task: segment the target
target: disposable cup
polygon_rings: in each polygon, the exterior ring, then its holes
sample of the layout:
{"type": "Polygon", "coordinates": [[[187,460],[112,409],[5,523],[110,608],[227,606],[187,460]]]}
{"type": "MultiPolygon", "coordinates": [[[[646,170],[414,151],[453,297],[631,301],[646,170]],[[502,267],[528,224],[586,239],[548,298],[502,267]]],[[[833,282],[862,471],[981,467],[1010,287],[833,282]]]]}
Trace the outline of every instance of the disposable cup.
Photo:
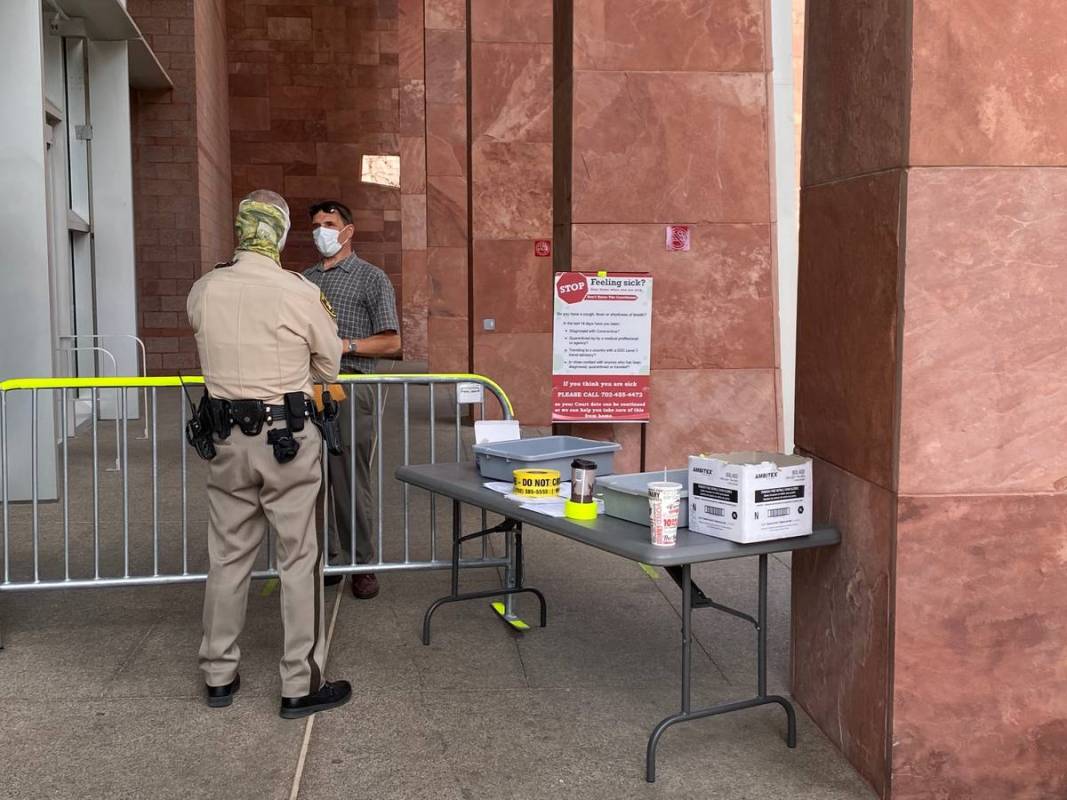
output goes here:
{"type": "Polygon", "coordinates": [[[648,489],[650,509],[650,524],[651,544],[666,547],[675,545],[676,541],[682,487],[679,483],[667,481],[657,481],[649,484],[648,489]]]}

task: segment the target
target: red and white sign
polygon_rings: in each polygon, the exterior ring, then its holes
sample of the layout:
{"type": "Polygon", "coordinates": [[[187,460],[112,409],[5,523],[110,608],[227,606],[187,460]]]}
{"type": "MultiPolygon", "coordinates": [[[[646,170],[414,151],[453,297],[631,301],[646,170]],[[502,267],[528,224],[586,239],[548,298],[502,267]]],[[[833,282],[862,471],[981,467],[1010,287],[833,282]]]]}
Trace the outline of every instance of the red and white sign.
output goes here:
{"type": "Polygon", "coordinates": [[[551,240],[543,239],[539,239],[534,241],[534,253],[535,257],[551,257],[552,252],[551,245],[551,240]]]}
{"type": "Polygon", "coordinates": [[[672,252],[689,252],[691,243],[690,230],[688,225],[666,225],[666,250],[672,252]]]}
{"type": "Polygon", "coordinates": [[[582,273],[556,273],[555,283],[553,341],[553,422],[584,422],[649,421],[652,278],[648,273],[620,273],[614,272],[582,273]]]}
{"type": "Polygon", "coordinates": [[[556,294],[558,299],[567,304],[576,304],[585,299],[588,293],[588,283],[585,276],[581,273],[562,273],[556,275],[556,294]]]}

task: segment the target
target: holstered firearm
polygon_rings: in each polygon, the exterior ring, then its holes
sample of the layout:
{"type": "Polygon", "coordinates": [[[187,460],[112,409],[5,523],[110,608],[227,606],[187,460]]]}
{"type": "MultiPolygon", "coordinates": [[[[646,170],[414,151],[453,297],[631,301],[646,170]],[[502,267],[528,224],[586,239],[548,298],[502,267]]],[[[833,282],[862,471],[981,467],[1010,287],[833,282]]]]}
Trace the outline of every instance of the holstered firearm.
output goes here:
{"type": "Polygon", "coordinates": [[[332,455],[343,455],[343,443],[340,425],[340,407],[338,403],[331,395],[329,387],[323,389],[321,398],[322,402],[322,408],[319,412],[316,420],[321,432],[328,451],[332,455]]]}

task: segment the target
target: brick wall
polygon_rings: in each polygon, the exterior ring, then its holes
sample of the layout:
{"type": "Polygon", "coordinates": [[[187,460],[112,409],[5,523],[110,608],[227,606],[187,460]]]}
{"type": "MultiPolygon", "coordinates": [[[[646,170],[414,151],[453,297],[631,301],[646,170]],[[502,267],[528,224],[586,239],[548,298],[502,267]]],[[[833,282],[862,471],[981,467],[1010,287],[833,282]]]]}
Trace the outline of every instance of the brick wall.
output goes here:
{"type": "Polygon", "coordinates": [[[229,257],[233,248],[233,215],[232,200],[225,14],[225,0],[195,0],[196,115],[201,264],[203,271],[209,269],[216,263],[229,257]]]}
{"type": "Polygon", "coordinates": [[[128,9],[176,86],[169,92],[135,91],[132,104],[133,191],[140,333],[147,346],[147,365],[150,373],[171,373],[177,368],[190,368],[196,365],[195,343],[187,323],[184,302],[202,266],[197,164],[196,83],[193,0],[129,0],[128,9]]]}
{"type": "Polygon", "coordinates": [[[401,197],[398,189],[363,184],[359,178],[362,154],[399,154],[398,0],[352,0],[341,6],[329,0],[305,0],[298,5],[261,3],[256,0],[229,0],[227,7],[231,149],[234,199],[256,188],[269,188],[284,194],[293,211],[293,227],[283,259],[287,268],[302,269],[319,259],[311,241],[307,205],[326,197],[341,199],[354,211],[356,230],[356,251],[387,272],[402,299],[401,197]]]}

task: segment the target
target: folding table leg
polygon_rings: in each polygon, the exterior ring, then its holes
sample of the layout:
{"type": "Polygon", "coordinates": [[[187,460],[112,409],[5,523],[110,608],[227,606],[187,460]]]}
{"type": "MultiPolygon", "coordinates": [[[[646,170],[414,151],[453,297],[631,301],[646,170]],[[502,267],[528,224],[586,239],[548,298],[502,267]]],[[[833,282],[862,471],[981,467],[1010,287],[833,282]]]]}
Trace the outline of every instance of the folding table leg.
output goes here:
{"type": "Polygon", "coordinates": [[[767,703],[775,703],[781,705],[787,714],[787,733],[786,737],[787,747],[796,748],[796,714],[792,703],[782,696],[767,694],[767,666],[768,592],[768,556],[762,553],[759,557],[759,597],[758,620],[758,693],[758,699],[767,703]]]}
{"type": "Polygon", "coordinates": [[[689,719],[691,696],[691,628],[692,594],[691,564],[684,564],[681,570],[682,610],[682,664],[681,687],[681,712],[670,716],[661,721],[652,732],[647,745],[646,758],[646,781],[650,783],[655,782],[655,765],[656,751],[660,738],[667,728],[677,723],[689,719]]]}
{"type": "Polygon", "coordinates": [[[528,630],[530,626],[514,612],[513,601],[516,594],[527,591],[536,595],[540,602],[540,627],[545,627],[547,623],[547,607],[543,596],[539,591],[524,586],[524,553],[521,522],[516,521],[515,531],[504,534],[507,540],[510,565],[506,573],[505,586],[511,591],[505,595],[504,600],[491,603],[493,609],[506,624],[519,631],[528,630]]]}
{"type": "MultiPolygon", "coordinates": [[[[422,640],[424,645],[429,645],[431,621],[434,612],[443,605],[467,600],[502,596],[509,599],[515,594],[528,593],[536,596],[540,604],[540,626],[545,627],[547,620],[547,605],[543,594],[535,588],[524,586],[521,523],[516,520],[506,519],[498,525],[465,536],[461,534],[461,507],[459,501],[453,501],[451,584],[451,593],[433,602],[424,614],[422,640]],[[508,585],[500,589],[463,593],[459,592],[460,549],[463,541],[486,536],[498,532],[515,537],[514,552],[514,568],[509,570],[508,585]]],[[[493,603],[494,610],[512,627],[519,630],[528,629],[528,625],[513,614],[509,617],[504,602],[493,603]]]]}
{"type": "MultiPolygon", "coordinates": [[[[667,728],[679,723],[769,704],[780,704],[787,713],[787,745],[792,748],[796,746],[796,715],[792,704],[782,696],[767,694],[767,620],[768,598],[768,562],[765,554],[759,556],[759,607],[757,623],[757,697],[697,710],[691,710],[691,621],[694,589],[691,574],[691,564],[683,565],[677,578],[682,594],[682,650],[681,711],[662,720],[653,731],[649,739],[646,752],[646,782],[653,783],[656,778],[656,751],[660,738],[667,728]]],[[[702,607],[714,607],[743,618],[748,618],[732,609],[724,608],[707,600],[701,592],[702,607]]]]}

